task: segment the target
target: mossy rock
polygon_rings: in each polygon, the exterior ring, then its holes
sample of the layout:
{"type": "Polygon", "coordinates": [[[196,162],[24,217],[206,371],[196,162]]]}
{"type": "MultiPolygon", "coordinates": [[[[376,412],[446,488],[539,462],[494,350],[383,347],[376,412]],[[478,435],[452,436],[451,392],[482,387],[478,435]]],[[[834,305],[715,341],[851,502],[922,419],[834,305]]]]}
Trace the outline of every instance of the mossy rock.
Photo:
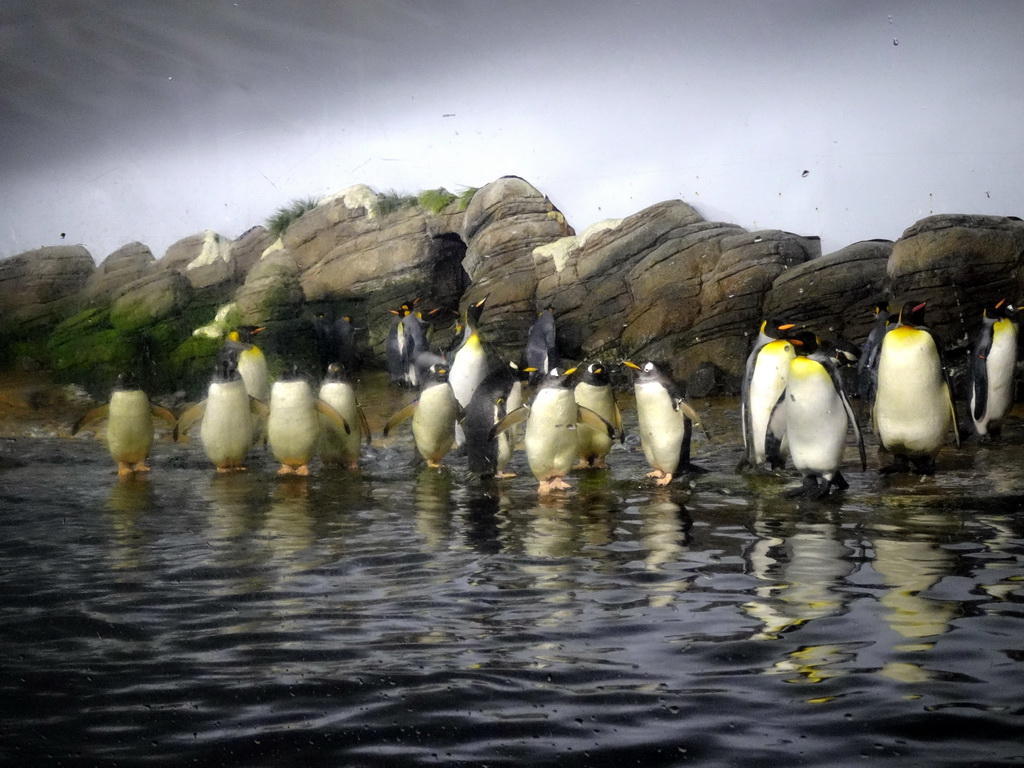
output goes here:
{"type": "Polygon", "coordinates": [[[176,272],[161,271],[130,283],[113,303],[110,312],[112,326],[121,330],[130,331],[140,329],[170,317],[177,315],[188,305],[192,295],[192,289],[187,279],[176,272]]]}
{"type": "Polygon", "coordinates": [[[216,355],[223,342],[219,339],[193,335],[175,348],[170,354],[169,367],[176,383],[175,390],[184,390],[188,399],[197,400],[203,396],[214,368],[216,355]]]}

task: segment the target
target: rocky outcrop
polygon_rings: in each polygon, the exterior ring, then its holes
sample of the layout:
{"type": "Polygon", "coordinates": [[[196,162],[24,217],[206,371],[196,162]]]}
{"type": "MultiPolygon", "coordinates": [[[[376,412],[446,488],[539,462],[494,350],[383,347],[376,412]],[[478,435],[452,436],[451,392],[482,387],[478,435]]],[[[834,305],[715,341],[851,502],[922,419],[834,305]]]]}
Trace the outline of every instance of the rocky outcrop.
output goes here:
{"type": "Polygon", "coordinates": [[[277,238],[261,226],[253,226],[230,244],[230,262],[233,268],[232,281],[240,285],[244,282],[249,271],[259,260],[264,251],[272,245],[277,238]]]}
{"type": "Polygon", "coordinates": [[[125,245],[110,254],[89,277],[83,290],[84,303],[89,306],[100,306],[109,303],[118,292],[126,285],[145,276],[155,268],[156,260],[150,249],[145,245],[137,241],[125,245]]]}
{"type": "Polygon", "coordinates": [[[245,282],[237,292],[235,302],[241,323],[261,326],[273,321],[293,319],[302,311],[303,295],[299,280],[299,268],[291,252],[287,248],[269,251],[249,272],[245,282]]]}
{"type": "Polygon", "coordinates": [[[127,331],[143,328],[165,319],[179,316],[188,304],[192,294],[192,290],[186,278],[178,272],[170,271],[159,271],[132,282],[123,287],[111,305],[110,314],[111,322],[114,328],[127,331]]]}
{"type": "Polygon", "coordinates": [[[72,313],[82,301],[81,293],[89,277],[95,271],[95,264],[89,252],[82,246],[50,246],[23,253],[0,262],[0,329],[6,335],[17,337],[32,333],[34,329],[51,327],[72,313]]]}
{"type": "Polygon", "coordinates": [[[231,241],[210,230],[205,231],[182,239],[171,245],[158,264],[162,269],[183,274],[193,288],[203,288],[235,279],[235,271],[231,260],[232,254],[231,241]]]}

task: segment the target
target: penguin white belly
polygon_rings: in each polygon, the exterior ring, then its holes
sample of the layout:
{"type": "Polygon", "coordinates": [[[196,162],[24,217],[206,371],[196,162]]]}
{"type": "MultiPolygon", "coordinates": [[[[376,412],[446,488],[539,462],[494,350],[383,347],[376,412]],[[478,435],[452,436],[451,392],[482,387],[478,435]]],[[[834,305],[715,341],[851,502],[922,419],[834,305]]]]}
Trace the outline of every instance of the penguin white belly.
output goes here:
{"type": "Polygon", "coordinates": [[[766,345],[761,350],[757,357],[748,392],[754,463],[758,467],[765,461],[766,451],[765,447],[768,424],[772,410],[785,389],[788,377],[790,362],[795,355],[792,345],[778,339],[766,345]]]}
{"type": "Polygon", "coordinates": [[[809,370],[799,375],[793,374],[789,376],[786,394],[786,426],[790,455],[795,467],[802,472],[817,474],[830,480],[841,464],[846,441],[848,423],[846,410],[827,371],[819,364],[808,360],[804,365],[815,366],[816,370],[809,370]]]}
{"type": "MultiPolygon", "coordinates": [[[[523,388],[521,381],[515,381],[512,385],[509,391],[506,402],[505,412],[510,413],[524,405],[523,388]]],[[[522,430],[522,425],[515,425],[507,431],[509,443],[510,457],[512,452],[521,440],[522,430]]]]}
{"type": "Polygon", "coordinates": [[[200,430],[200,437],[206,454],[215,467],[222,468],[242,466],[253,438],[249,396],[243,381],[239,379],[232,381],[210,383],[206,406],[200,430]]]}
{"type": "Polygon", "coordinates": [[[527,423],[525,435],[525,445],[529,466],[535,477],[541,481],[564,477],[573,468],[577,455],[577,406],[571,390],[558,388],[541,388],[535,396],[527,423]]]}
{"type": "MultiPolygon", "coordinates": [[[[986,410],[980,419],[974,419],[977,431],[981,434],[987,433],[989,423],[999,425],[1012,408],[1014,391],[1013,385],[1017,353],[1017,331],[1011,321],[1003,319],[997,322],[993,329],[993,342],[986,361],[988,377],[986,410]]],[[[972,393],[971,407],[972,417],[974,412],[974,398],[972,393]]]]}
{"type": "Polygon", "coordinates": [[[153,440],[154,430],[148,397],[140,389],[114,392],[109,403],[108,420],[106,435],[109,453],[115,461],[131,464],[142,462],[148,457],[153,440]]]}
{"type": "Polygon", "coordinates": [[[307,464],[318,442],[319,432],[318,417],[312,392],[308,384],[304,381],[280,382],[274,384],[271,396],[270,413],[268,420],[268,439],[275,458],[283,464],[293,466],[307,464]]]}
{"type": "Polygon", "coordinates": [[[874,414],[876,431],[884,448],[894,454],[915,457],[932,456],[939,451],[951,424],[951,415],[949,395],[935,345],[930,336],[922,331],[914,331],[912,335],[903,332],[904,328],[897,328],[887,334],[880,352],[874,414]]]}
{"type": "Polygon", "coordinates": [[[265,357],[258,348],[243,351],[239,356],[238,371],[244,383],[248,394],[267,405],[271,390],[268,370],[265,357]]]}
{"type": "Polygon", "coordinates": [[[350,426],[352,432],[345,434],[331,427],[325,427],[320,430],[319,444],[318,448],[322,459],[329,462],[353,463],[360,458],[362,434],[360,427],[361,421],[358,411],[358,404],[354,389],[348,382],[330,381],[323,384],[320,390],[320,399],[335,409],[350,426]]]}
{"type": "Polygon", "coordinates": [[[412,419],[412,431],[417,449],[423,458],[430,463],[436,464],[450,451],[455,439],[455,424],[458,412],[458,405],[451,386],[447,384],[435,384],[422,391],[412,419]]]}
{"type": "Polygon", "coordinates": [[[675,474],[679,462],[682,443],[685,437],[684,416],[674,408],[671,396],[662,385],[654,383],[638,384],[635,389],[636,406],[638,415],[638,426],[643,452],[651,466],[667,474],[675,474]]]}
{"type": "Polygon", "coordinates": [[[461,406],[466,407],[476,389],[486,376],[488,366],[485,352],[477,336],[473,334],[456,353],[450,367],[449,374],[449,381],[456,399],[461,406]]]}
{"type": "MultiPolygon", "coordinates": [[[[582,381],[575,387],[574,394],[577,404],[597,413],[610,423],[615,423],[615,401],[611,386],[595,386],[582,381]]],[[[606,432],[602,432],[587,424],[579,424],[577,429],[578,455],[582,458],[603,457],[610,452],[613,441],[606,432]]]]}

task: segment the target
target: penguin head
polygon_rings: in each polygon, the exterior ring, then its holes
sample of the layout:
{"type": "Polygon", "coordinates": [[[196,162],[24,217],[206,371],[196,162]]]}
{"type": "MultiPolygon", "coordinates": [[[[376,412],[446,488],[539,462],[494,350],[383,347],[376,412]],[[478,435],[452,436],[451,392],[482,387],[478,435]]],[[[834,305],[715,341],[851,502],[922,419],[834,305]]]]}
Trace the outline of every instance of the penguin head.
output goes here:
{"type": "Polygon", "coordinates": [[[608,371],[603,362],[599,361],[595,361],[588,364],[583,373],[583,382],[594,386],[605,386],[610,384],[610,379],[608,371]]]}
{"type": "Polygon", "coordinates": [[[665,376],[654,361],[647,361],[641,366],[629,361],[623,361],[623,365],[638,371],[637,380],[641,382],[652,381],[665,378],[665,376]]]}
{"type": "Polygon", "coordinates": [[[576,372],[576,368],[570,368],[564,371],[556,367],[551,369],[548,373],[544,375],[539,384],[539,389],[550,388],[568,388],[570,383],[570,377],[576,372]]]}
{"type": "Polygon", "coordinates": [[[285,367],[278,379],[278,381],[286,382],[303,381],[308,381],[306,375],[302,372],[297,364],[292,364],[285,367]]]}
{"type": "Polygon", "coordinates": [[[528,381],[530,374],[536,370],[527,366],[525,362],[518,362],[510,360],[506,365],[514,380],[522,382],[528,381]]]}
{"type": "Polygon", "coordinates": [[[819,339],[819,349],[838,366],[853,366],[857,364],[860,359],[861,351],[856,345],[841,336],[831,340],[823,340],[819,339]]]}
{"type": "Polygon", "coordinates": [[[488,296],[485,296],[477,302],[469,304],[466,310],[467,325],[471,327],[475,326],[479,321],[482,315],[488,296]]]}
{"type": "Polygon", "coordinates": [[[254,337],[264,330],[264,326],[242,325],[237,328],[234,336],[229,334],[229,338],[234,341],[240,341],[246,344],[254,344],[254,337]]]}
{"type": "Polygon", "coordinates": [[[793,346],[797,355],[810,355],[819,350],[820,342],[816,334],[810,331],[801,330],[786,338],[793,346]]]}
{"type": "Polygon", "coordinates": [[[334,362],[329,364],[326,370],[324,378],[324,382],[331,382],[340,383],[349,381],[349,376],[345,366],[338,362],[334,362]]]}
{"type": "Polygon", "coordinates": [[[796,324],[779,318],[767,318],[762,322],[761,329],[761,333],[773,339],[777,339],[786,338],[787,333],[796,327],[796,324]]]}
{"type": "Polygon", "coordinates": [[[911,327],[924,326],[926,302],[919,302],[915,300],[911,300],[904,303],[901,309],[899,319],[900,324],[911,327]]]}
{"type": "Polygon", "coordinates": [[[129,372],[123,372],[118,375],[113,388],[114,391],[136,391],[141,389],[133,373],[129,372]]]}
{"type": "Polygon", "coordinates": [[[998,320],[1008,317],[1014,317],[1017,309],[1004,298],[986,307],[983,311],[983,316],[985,319],[998,320]]]}
{"type": "Polygon", "coordinates": [[[239,352],[236,348],[228,347],[224,347],[218,353],[216,359],[213,380],[219,383],[225,383],[242,378],[238,372],[238,356],[239,352]]]}
{"type": "Polygon", "coordinates": [[[449,366],[444,363],[434,363],[427,369],[422,386],[425,387],[435,384],[447,383],[449,379],[449,366]]]}

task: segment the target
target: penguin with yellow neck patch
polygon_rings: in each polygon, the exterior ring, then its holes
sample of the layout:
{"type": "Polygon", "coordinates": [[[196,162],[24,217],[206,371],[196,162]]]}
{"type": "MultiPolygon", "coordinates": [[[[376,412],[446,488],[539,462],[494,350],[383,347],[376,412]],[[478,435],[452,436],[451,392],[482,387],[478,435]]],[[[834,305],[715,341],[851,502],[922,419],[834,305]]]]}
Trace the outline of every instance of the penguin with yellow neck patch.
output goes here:
{"type": "MultiPolygon", "coordinates": [[[[852,429],[858,446],[862,472],[866,469],[866,457],[863,439],[854,412],[844,389],[835,359],[812,332],[799,332],[790,338],[796,353],[789,366],[786,389],[774,408],[770,419],[765,449],[770,459],[780,448],[783,436],[787,437],[790,459],[803,476],[802,486],[784,495],[818,498],[828,495],[832,487],[844,491],[849,485],[840,471],[848,432],[852,429]]],[[[838,350],[832,350],[839,359],[846,360],[838,350]]]]}
{"type": "MultiPolygon", "coordinates": [[[[450,357],[449,380],[457,401],[462,408],[467,408],[474,393],[489,371],[489,364],[486,352],[478,334],[478,327],[487,299],[486,295],[483,299],[471,304],[467,307],[462,341],[450,357]]],[[[460,426],[456,431],[458,445],[464,444],[465,438],[460,426]]]]}
{"type": "Polygon", "coordinates": [[[238,354],[237,370],[243,380],[248,394],[266,404],[270,395],[270,379],[265,356],[255,342],[255,337],[264,330],[263,326],[243,325],[230,333],[222,351],[235,350],[238,354]]]}
{"type": "MultiPolygon", "coordinates": [[[[749,467],[759,470],[766,461],[765,439],[772,410],[785,388],[790,362],[796,354],[786,335],[794,329],[794,324],[775,319],[768,319],[762,322],[757,340],[746,362],[743,380],[741,386],[741,417],[745,455],[738,469],[749,467]]],[[[772,468],[783,466],[785,462],[786,448],[785,441],[771,463],[772,468]]]]}
{"type": "Polygon", "coordinates": [[[942,447],[951,428],[956,446],[960,446],[955,406],[943,361],[940,343],[924,324],[925,302],[909,301],[903,305],[898,322],[883,338],[879,355],[876,390],[873,411],[874,428],[883,449],[894,456],[894,464],[881,470],[883,474],[912,470],[921,474],[933,474],[936,457],[942,447]]]}
{"type": "Polygon", "coordinates": [[[995,439],[1000,436],[1003,421],[1013,405],[1014,395],[1014,374],[1017,361],[1018,327],[1015,308],[1004,299],[983,310],[983,324],[976,337],[972,348],[970,409],[975,431],[979,436],[995,439]]]}

